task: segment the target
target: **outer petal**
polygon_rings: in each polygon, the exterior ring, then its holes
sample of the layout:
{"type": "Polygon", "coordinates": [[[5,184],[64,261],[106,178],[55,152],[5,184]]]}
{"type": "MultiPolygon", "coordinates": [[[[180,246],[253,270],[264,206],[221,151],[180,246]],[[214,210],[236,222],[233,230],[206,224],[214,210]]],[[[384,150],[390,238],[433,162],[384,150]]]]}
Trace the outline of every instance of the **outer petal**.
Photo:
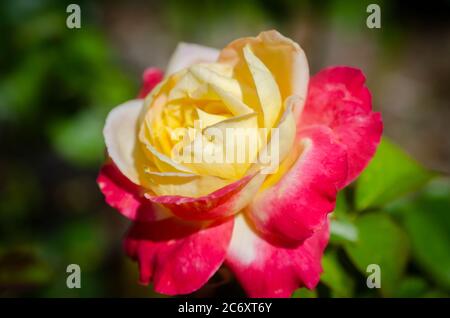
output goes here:
{"type": "Polygon", "coordinates": [[[219,55],[219,50],[212,48],[195,44],[184,43],[179,43],[168,64],[166,72],[167,75],[170,75],[190,66],[197,63],[204,62],[215,62],[219,55]]]}
{"type": "Polygon", "coordinates": [[[111,158],[123,175],[133,182],[139,185],[139,175],[135,164],[136,156],[137,128],[139,116],[144,104],[142,99],[136,99],[124,103],[116,107],[108,114],[103,131],[104,138],[108,153],[111,158]]]}
{"type": "MultiPolygon", "coordinates": [[[[258,193],[247,209],[247,213],[257,229],[268,238],[281,242],[297,245],[312,235],[325,222],[328,213],[334,209],[337,191],[338,188],[346,178],[347,163],[344,149],[333,137],[331,129],[324,126],[317,126],[301,130],[297,136],[300,148],[297,152],[298,157],[284,159],[292,161],[292,166],[282,170],[288,170],[275,185],[258,193]]],[[[295,148],[291,155],[295,155],[295,148]]]]}
{"type": "Polygon", "coordinates": [[[140,187],[128,180],[117,168],[113,163],[106,163],[102,168],[96,181],[105,197],[106,202],[112,207],[117,209],[121,213],[132,220],[149,221],[154,221],[163,219],[171,216],[171,214],[164,208],[145,199],[140,191],[140,187]]]}
{"type": "Polygon", "coordinates": [[[266,177],[261,174],[253,174],[245,177],[220,189],[209,194],[198,198],[179,196],[152,196],[146,195],[149,201],[160,204],[169,209],[175,215],[186,220],[211,220],[234,214],[238,212],[242,209],[251,201],[266,177]]]}
{"type": "Polygon", "coordinates": [[[236,219],[233,234],[225,263],[231,268],[249,296],[254,297],[290,297],[294,290],[301,286],[305,286],[311,289],[315,287],[319,281],[322,268],[320,263],[323,252],[328,242],[329,237],[328,220],[313,235],[296,248],[288,248],[277,246],[263,239],[254,232],[242,215],[236,219]]]}
{"type": "Polygon", "coordinates": [[[348,67],[334,67],[323,70],[311,78],[307,99],[299,126],[303,127],[309,125],[324,124],[332,128],[339,141],[346,147],[349,167],[348,176],[344,186],[353,181],[365,167],[374,154],[382,134],[382,123],[380,114],[372,112],[371,94],[365,85],[365,78],[360,70],[348,67]]]}
{"type": "Polygon", "coordinates": [[[148,223],[135,223],[130,230],[125,241],[125,248],[128,255],[138,261],[140,272],[140,283],[147,284],[153,279],[155,291],[170,295],[190,293],[200,288],[214,274],[224,261],[231,237],[234,222],[232,218],[201,229],[191,224],[182,223],[172,218],[164,221],[148,223]]]}
{"type": "Polygon", "coordinates": [[[136,156],[138,156],[136,144],[137,138],[137,127],[142,110],[144,107],[144,102],[143,98],[161,81],[164,75],[162,71],[156,68],[147,68],[143,74],[143,82],[142,87],[137,99],[125,102],[111,110],[107,117],[103,131],[106,146],[109,155],[122,173],[129,179],[136,184],[140,184],[138,173],[135,166],[136,156]]]}
{"type": "Polygon", "coordinates": [[[152,68],[147,68],[144,72],[142,78],[143,81],[141,89],[138,96],[140,98],[145,98],[146,95],[151,92],[154,87],[160,82],[161,82],[164,76],[164,73],[160,69],[151,67],[152,68]]]}

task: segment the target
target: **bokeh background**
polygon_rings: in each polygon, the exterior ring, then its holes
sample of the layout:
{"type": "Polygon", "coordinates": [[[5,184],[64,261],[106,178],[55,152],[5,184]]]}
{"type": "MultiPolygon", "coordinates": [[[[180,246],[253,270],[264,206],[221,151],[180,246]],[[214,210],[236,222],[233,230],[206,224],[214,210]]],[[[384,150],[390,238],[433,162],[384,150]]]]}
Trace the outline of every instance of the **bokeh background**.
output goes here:
{"type": "MultiPolygon", "coordinates": [[[[106,205],[95,183],[96,175],[105,155],[101,130],[108,110],[137,95],[142,71],[149,66],[165,67],[178,41],[192,42],[220,48],[235,38],[257,34],[263,30],[275,28],[301,45],[307,54],[312,74],[327,66],[343,64],[361,68],[367,76],[375,109],[382,112],[387,138],[375,161],[357,183],[340,196],[333,221],[331,242],[323,262],[325,273],[315,291],[298,290],[294,297],[448,297],[450,293],[450,189],[448,175],[450,171],[450,89],[450,1],[315,1],[311,0],[217,1],[76,1],[81,7],[81,29],[68,29],[66,7],[72,1],[50,0],[0,1],[0,297],[157,297],[152,288],[137,285],[137,266],[123,255],[121,241],[129,222],[106,205]],[[382,270],[382,289],[367,289],[365,267],[371,263],[379,263],[382,270]],[[82,289],[67,289],[66,284],[66,267],[74,262],[82,268],[82,289]],[[381,5],[382,29],[368,29],[366,7],[370,2],[381,5]]],[[[228,271],[224,268],[207,286],[192,296],[242,295],[242,290],[228,271]]]]}

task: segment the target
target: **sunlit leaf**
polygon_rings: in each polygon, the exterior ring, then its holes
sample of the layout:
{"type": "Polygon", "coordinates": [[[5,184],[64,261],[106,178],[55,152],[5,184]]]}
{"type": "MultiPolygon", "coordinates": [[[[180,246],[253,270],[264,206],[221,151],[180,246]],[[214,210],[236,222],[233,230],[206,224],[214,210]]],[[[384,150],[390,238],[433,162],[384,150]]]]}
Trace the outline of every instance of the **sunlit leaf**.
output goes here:
{"type": "Polygon", "coordinates": [[[370,275],[367,271],[367,267],[371,264],[375,264],[381,267],[381,290],[384,295],[391,295],[400,280],[408,259],[409,249],[407,237],[401,228],[395,223],[387,215],[379,213],[371,213],[361,216],[356,219],[355,224],[359,233],[357,242],[345,244],[345,249],[352,261],[359,271],[365,275],[370,275]]]}
{"type": "Polygon", "coordinates": [[[375,156],[367,167],[358,179],[355,192],[355,204],[357,209],[360,210],[372,207],[378,207],[410,192],[417,190],[433,177],[434,174],[425,169],[398,147],[384,138],[379,146],[375,156]]]}
{"type": "Polygon", "coordinates": [[[349,221],[331,220],[330,232],[331,236],[330,238],[331,242],[335,243],[348,242],[353,242],[357,241],[358,237],[358,230],[353,223],[349,221]]]}

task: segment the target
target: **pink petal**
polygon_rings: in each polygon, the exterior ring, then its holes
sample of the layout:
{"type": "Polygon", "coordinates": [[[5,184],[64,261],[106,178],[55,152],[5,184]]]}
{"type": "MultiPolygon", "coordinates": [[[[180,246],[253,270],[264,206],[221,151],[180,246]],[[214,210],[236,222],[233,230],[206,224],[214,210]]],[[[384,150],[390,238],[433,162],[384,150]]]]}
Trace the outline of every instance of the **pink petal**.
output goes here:
{"type": "Polygon", "coordinates": [[[133,183],[121,173],[113,163],[105,163],[98,174],[97,182],[101,191],[105,197],[105,201],[112,207],[116,209],[122,214],[131,220],[150,221],[154,221],[163,219],[169,217],[170,215],[160,207],[153,204],[144,198],[139,186],[133,183]]]}
{"type": "Polygon", "coordinates": [[[325,222],[328,213],[334,210],[337,190],[346,178],[347,164],[344,148],[336,141],[330,128],[323,126],[311,126],[298,132],[297,138],[299,143],[304,146],[302,151],[288,172],[273,186],[257,194],[247,209],[247,213],[258,231],[271,240],[276,240],[280,243],[287,243],[296,246],[312,235],[325,222]]]}
{"type": "Polygon", "coordinates": [[[255,232],[243,217],[239,216],[236,220],[232,238],[225,263],[235,274],[246,292],[251,297],[290,297],[294,290],[302,286],[312,289],[317,285],[322,271],[321,258],[329,238],[329,231],[328,220],[309,238],[303,242],[300,246],[293,248],[282,247],[263,239],[255,232]]]}
{"type": "Polygon", "coordinates": [[[168,196],[152,196],[146,195],[149,201],[160,204],[168,209],[175,215],[186,220],[213,220],[217,218],[225,217],[236,213],[247,206],[259,189],[266,176],[259,174],[254,174],[247,176],[224,187],[207,195],[196,198],[192,197],[178,196],[166,195],[168,196]]]}
{"type": "Polygon", "coordinates": [[[162,80],[164,76],[164,72],[157,68],[150,67],[152,68],[147,68],[144,72],[142,78],[143,81],[141,89],[139,93],[138,98],[145,98],[148,93],[151,92],[154,87],[162,80]]]}
{"type": "Polygon", "coordinates": [[[332,128],[337,138],[346,147],[349,169],[347,179],[343,187],[354,180],[365,167],[373,156],[379,143],[383,127],[380,113],[372,113],[371,95],[365,84],[365,77],[360,70],[348,67],[333,67],[321,71],[310,79],[308,95],[303,113],[298,127],[304,127],[308,125],[324,124],[332,128]]]}
{"type": "Polygon", "coordinates": [[[190,223],[183,223],[173,218],[161,221],[148,223],[140,222],[134,223],[127,236],[125,243],[125,249],[128,255],[139,262],[140,282],[146,284],[153,280],[155,291],[168,295],[187,294],[195,291],[205,284],[223,263],[230,241],[233,228],[234,219],[230,218],[220,223],[216,223],[207,227],[200,228],[190,223]]]}

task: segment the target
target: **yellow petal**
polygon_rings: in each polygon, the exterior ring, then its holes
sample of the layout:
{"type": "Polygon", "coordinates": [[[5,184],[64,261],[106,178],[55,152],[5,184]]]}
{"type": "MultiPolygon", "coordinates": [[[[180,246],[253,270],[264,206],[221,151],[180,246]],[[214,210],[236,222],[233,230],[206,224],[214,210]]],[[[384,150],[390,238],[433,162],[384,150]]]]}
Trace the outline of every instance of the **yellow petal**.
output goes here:
{"type": "Polygon", "coordinates": [[[221,99],[226,106],[234,116],[239,116],[247,114],[254,112],[251,108],[246,105],[240,100],[235,97],[220,87],[216,85],[212,84],[210,84],[212,88],[221,99]]]}
{"type": "Polygon", "coordinates": [[[251,165],[256,159],[258,151],[261,146],[261,137],[259,133],[256,113],[252,113],[225,120],[204,129],[201,141],[201,146],[195,143],[200,141],[196,139],[183,149],[190,154],[191,162],[184,164],[201,175],[211,175],[227,179],[237,179],[243,176],[251,165]],[[197,163],[196,158],[199,158],[197,163]]]}
{"type": "Polygon", "coordinates": [[[204,83],[212,84],[219,87],[233,95],[240,100],[242,98],[242,94],[241,89],[239,83],[235,80],[217,72],[213,70],[202,65],[192,65],[189,70],[195,77],[204,83]]]}
{"type": "Polygon", "coordinates": [[[181,99],[190,97],[194,91],[198,89],[201,85],[199,81],[195,78],[191,72],[186,72],[181,78],[175,85],[172,89],[169,94],[168,100],[169,102],[177,99],[181,99]]]}
{"type": "Polygon", "coordinates": [[[154,159],[154,163],[158,169],[162,172],[178,172],[193,173],[193,171],[184,166],[183,165],[176,162],[169,157],[161,153],[154,147],[149,143],[145,141],[145,148],[150,152],[154,159]]]}
{"type": "Polygon", "coordinates": [[[208,127],[213,125],[219,122],[226,120],[230,116],[218,115],[209,113],[201,110],[202,109],[197,108],[196,110],[198,115],[199,120],[202,122],[202,127],[208,127]]]}
{"type": "MultiPolygon", "coordinates": [[[[234,66],[234,75],[242,84],[251,81],[251,76],[248,71],[242,51],[246,45],[250,45],[253,53],[261,60],[270,71],[277,83],[280,90],[282,101],[292,95],[298,95],[304,103],[306,99],[307,90],[309,79],[309,72],[308,63],[304,52],[299,45],[290,39],[285,37],[275,30],[262,32],[256,37],[248,37],[235,40],[225,47],[221,52],[218,61],[224,63],[234,66]]],[[[246,104],[251,105],[251,103],[246,104]]]]}
{"type": "Polygon", "coordinates": [[[201,176],[192,174],[180,173],[174,173],[168,172],[164,173],[146,170],[146,174],[149,180],[149,186],[156,195],[174,195],[190,197],[198,197],[206,195],[219,189],[229,184],[230,182],[213,176],[201,176]]]}
{"type": "MultiPolygon", "coordinates": [[[[296,136],[296,130],[295,109],[298,104],[295,103],[295,99],[288,98],[286,102],[286,109],[277,128],[272,129],[270,140],[261,151],[259,154],[258,163],[258,167],[252,167],[252,169],[262,170],[260,172],[269,175],[265,183],[270,182],[269,180],[276,180],[272,177],[280,173],[279,169],[283,166],[283,162],[293,150],[296,136]]],[[[284,171],[280,172],[284,174],[284,171]]]]}
{"type": "Polygon", "coordinates": [[[244,56],[252,76],[259,98],[264,117],[264,127],[269,128],[274,126],[278,118],[282,105],[281,97],[278,86],[270,71],[259,58],[255,56],[251,50],[250,46],[244,46],[244,56]]]}

